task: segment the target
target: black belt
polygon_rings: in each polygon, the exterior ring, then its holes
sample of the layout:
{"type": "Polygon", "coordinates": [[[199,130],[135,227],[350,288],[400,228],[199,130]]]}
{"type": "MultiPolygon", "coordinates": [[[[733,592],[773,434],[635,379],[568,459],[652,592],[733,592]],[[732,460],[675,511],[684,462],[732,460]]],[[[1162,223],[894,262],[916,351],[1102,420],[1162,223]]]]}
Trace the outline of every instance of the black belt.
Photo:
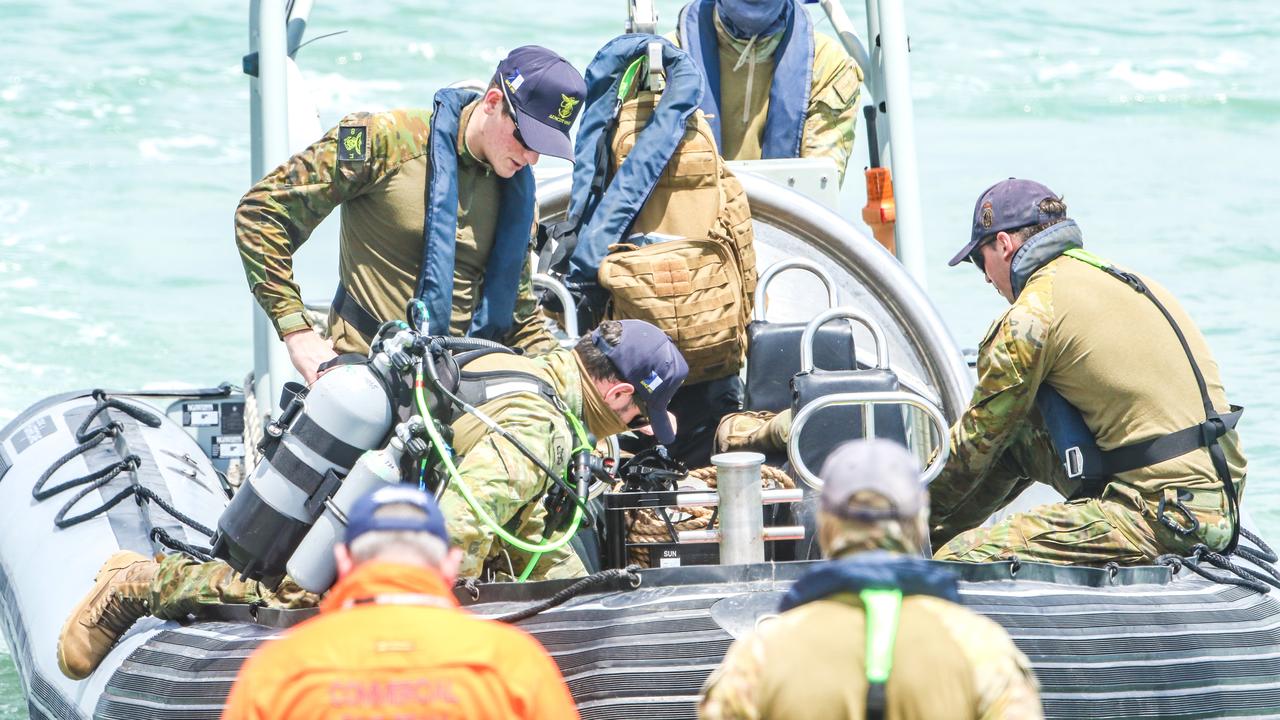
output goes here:
{"type": "Polygon", "coordinates": [[[372,341],[382,324],[376,317],[353,298],[342,283],[339,283],[332,304],[333,312],[360,334],[366,344],[372,341]]]}

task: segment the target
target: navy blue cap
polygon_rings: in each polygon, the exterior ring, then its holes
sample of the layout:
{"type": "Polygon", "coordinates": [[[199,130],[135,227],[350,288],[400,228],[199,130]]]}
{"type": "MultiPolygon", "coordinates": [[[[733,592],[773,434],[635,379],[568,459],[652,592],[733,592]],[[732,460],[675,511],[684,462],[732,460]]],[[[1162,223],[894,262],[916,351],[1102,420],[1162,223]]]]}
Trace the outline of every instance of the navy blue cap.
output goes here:
{"type": "Polygon", "coordinates": [[[1059,214],[1046,214],[1040,210],[1039,205],[1042,200],[1050,198],[1059,199],[1058,195],[1044,185],[1030,180],[1010,178],[992,185],[980,195],[975,207],[970,241],[947,264],[953,266],[969,259],[970,254],[982,241],[1001,232],[1045,223],[1063,216],[1059,214]]]}
{"type": "Polygon", "coordinates": [[[613,364],[624,381],[634,386],[636,395],[644,402],[653,433],[660,443],[669,444],[674,440],[675,432],[667,413],[668,403],[689,374],[687,362],[667,335],[653,324],[639,320],[621,320],[622,332],[618,344],[611,346],[602,337],[598,327],[592,334],[592,342],[613,364]]]}
{"type": "Polygon", "coordinates": [[[404,531],[429,533],[439,538],[447,544],[449,540],[444,515],[433,497],[411,486],[401,485],[384,485],[364,495],[356,501],[347,515],[345,542],[348,546],[362,534],[372,531],[404,531]],[[393,504],[403,504],[412,506],[422,511],[426,517],[375,517],[376,512],[381,508],[393,504]]]}
{"type": "Polygon", "coordinates": [[[573,160],[573,145],[570,135],[570,129],[581,110],[586,93],[585,83],[580,73],[564,58],[543,47],[530,45],[517,48],[498,64],[497,73],[503,90],[515,111],[515,120],[524,144],[536,153],[573,160]]]}

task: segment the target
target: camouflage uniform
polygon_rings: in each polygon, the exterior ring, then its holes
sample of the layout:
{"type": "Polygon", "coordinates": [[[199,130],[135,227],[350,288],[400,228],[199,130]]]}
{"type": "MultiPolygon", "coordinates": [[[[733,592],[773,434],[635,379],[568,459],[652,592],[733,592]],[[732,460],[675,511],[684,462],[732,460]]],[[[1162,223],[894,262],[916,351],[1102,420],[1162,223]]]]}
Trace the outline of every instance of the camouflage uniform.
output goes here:
{"type": "MultiPolygon", "coordinates": [[[[835,163],[842,182],[853,145],[863,76],[861,70],[844,51],[836,40],[815,32],[813,73],[800,157],[830,157],[835,163]]],[[[782,39],[782,33],[757,42],[752,52],[755,56],[754,78],[748,103],[745,66],[735,69],[748,41],[736,38],[725,30],[717,13],[713,13],[719,48],[721,86],[720,91],[721,155],[727,160],[760,160],[763,134],[774,67],[774,54],[782,39]],[[750,107],[744,121],[744,104],[750,107]]],[[[665,36],[679,46],[677,32],[665,36]]]]}
{"type": "MultiPolygon", "coordinates": [[[[1009,310],[995,321],[979,346],[978,383],[969,407],[950,431],[950,455],[943,473],[931,484],[933,538],[936,558],[978,562],[1006,556],[1064,564],[1143,563],[1165,552],[1186,552],[1198,542],[1220,550],[1230,541],[1231,525],[1225,492],[1204,449],[1157,464],[1115,475],[1099,496],[1050,505],[1010,516],[993,527],[972,529],[1035,481],[1048,483],[1065,497],[1076,497],[1081,488],[1069,481],[1053,450],[1034,402],[1041,383],[1049,383],[1079,410],[1104,451],[1196,425],[1205,418],[1188,359],[1166,321],[1151,302],[1100,270],[1061,255],[1035,270],[1009,310]],[[1175,532],[1168,523],[1189,526],[1193,516],[1200,528],[1188,534],[1175,532]],[[1157,512],[1162,499],[1167,504],[1163,519],[1157,512]]],[[[1227,405],[1216,365],[1201,334],[1176,301],[1160,285],[1143,279],[1178,322],[1202,371],[1215,406],[1224,413],[1227,405]]],[[[1233,430],[1220,440],[1238,493],[1243,491],[1246,463],[1233,430]]]]}
{"type": "MultiPolygon", "coordinates": [[[[471,415],[463,415],[452,426],[460,476],[477,501],[503,528],[527,542],[542,543],[546,512],[541,500],[551,481],[530,459],[471,415]]],[[[284,609],[314,606],[319,597],[300,588],[288,577],[275,591],[257,582],[240,580],[234,570],[222,561],[200,563],[180,554],[163,559],[152,588],[151,606],[156,617],[178,619],[200,614],[201,606],[225,603],[251,603],[284,609]]],[[[563,471],[577,442],[564,415],[542,396],[518,392],[481,405],[480,409],[539,456],[548,467],[563,471]]],[[[487,565],[500,577],[519,576],[531,555],[504,545],[478,517],[454,484],[440,498],[452,544],[465,552],[459,575],[476,578],[487,565]]],[[[518,370],[539,376],[550,383],[568,410],[584,418],[584,392],[595,392],[571,350],[559,350],[537,359],[504,354],[487,355],[466,366],[471,371],[518,370]]],[[[585,576],[586,569],[569,544],[540,556],[530,580],[585,576]]]]}
{"type": "MultiPolygon", "coordinates": [[[[293,275],[292,257],[320,222],[341,204],[339,279],[353,300],[380,320],[403,318],[406,303],[415,292],[422,258],[424,205],[429,171],[430,110],[395,110],[376,114],[356,113],[345,117],[336,128],[268,174],[242,198],[235,217],[237,243],[250,288],[281,336],[310,326],[303,312],[303,301],[293,275]]],[[[472,103],[461,111],[458,146],[458,220],[451,327],[454,334],[464,335],[480,297],[487,259],[495,238],[499,184],[491,169],[471,155],[464,142],[465,129],[478,103],[472,103]]],[[[519,287],[513,325],[506,343],[543,353],[557,346],[544,326],[531,285],[531,266],[526,264],[519,287]]],[[[328,332],[337,352],[368,352],[365,340],[351,326],[331,312],[328,332]]]]}
{"type": "Polygon", "coordinates": [[[228,604],[253,604],[282,609],[313,608],[319,602],[319,596],[304,590],[287,577],[275,591],[259,582],[240,579],[239,574],[228,564],[220,560],[202,563],[180,553],[166,556],[161,560],[151,587],[149,606],[154,617],[169,620],[184,621],[189,616],[201,617],[205,606],[228,604]]]}
{"type": "MultiPolygon", "coordinates": [[[[462,459],[458,466],[460,476],[477,501],[504,529],[527,542],[543,543],[546,512],[541,499],[553,480],[507,440],[492,432],[472,416],[466,414],[453,424],[455,449],[462,459]]],[[[552,469],[563,472],[577,443],[564,415],[540,395],[521,393],[500,397],[478,408],[535,453],[552,469]]],[[[505,544],[480,519],[454,483],[442,494],[440,506],[447,519],[451,543],[465,551],[460,576],[478,577],[486,566],[500,576],[518,576],[532,556],[505,544]]],[[[571,350],[558,350],[535,360],[503,354],[487,355],[467,365],[468,371],[518,370],[538,375],[550,382],[569,411],[581,418],[584,414],[584,392],[595,392],[571,350]]],[[[584,565],[568,544],[540,556],[530,579],[577,577],[587,574],[584,565]]]]}

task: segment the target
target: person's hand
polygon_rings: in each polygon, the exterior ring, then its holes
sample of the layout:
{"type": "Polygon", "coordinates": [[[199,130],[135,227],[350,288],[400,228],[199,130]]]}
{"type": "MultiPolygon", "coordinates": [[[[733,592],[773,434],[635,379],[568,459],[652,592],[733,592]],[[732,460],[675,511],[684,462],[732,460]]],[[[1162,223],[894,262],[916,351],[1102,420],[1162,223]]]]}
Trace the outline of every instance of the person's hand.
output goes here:
{"type": "Polygon", "coordinates": [[[311,385],[319,376],[318,368],[320,364],[337,357],[330,341],[323,338],[311,328],[291,333],[283,337],[292,364],[303,377],[306,384],[311,385]]]}

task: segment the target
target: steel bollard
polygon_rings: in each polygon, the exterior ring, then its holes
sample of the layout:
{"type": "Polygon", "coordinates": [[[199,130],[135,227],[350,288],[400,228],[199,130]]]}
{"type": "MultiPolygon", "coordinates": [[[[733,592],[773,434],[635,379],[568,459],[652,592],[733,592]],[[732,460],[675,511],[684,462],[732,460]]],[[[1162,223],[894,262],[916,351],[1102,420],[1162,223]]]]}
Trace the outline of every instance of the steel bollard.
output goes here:
{"type": "Polygon", "coordinates": [[[764,562],[763,517],[763,500],[761,482],[761,468],[765,459],[764,455],[756,452],[733,452],[714,455],[710,459],[717,472],[717,491],[719,495],[720,563],[725,566],[764,562]]]}

